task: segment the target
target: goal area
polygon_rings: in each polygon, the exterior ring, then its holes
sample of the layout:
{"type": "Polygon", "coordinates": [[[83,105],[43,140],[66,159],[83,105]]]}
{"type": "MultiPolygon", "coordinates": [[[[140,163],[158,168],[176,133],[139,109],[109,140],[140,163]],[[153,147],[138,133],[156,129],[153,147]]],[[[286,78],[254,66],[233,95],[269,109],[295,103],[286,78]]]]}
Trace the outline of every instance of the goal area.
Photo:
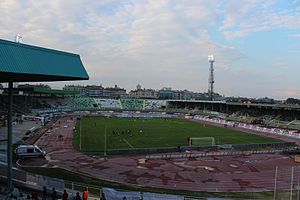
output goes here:
{"type": "Polygon", "coordinates": [[[215,141],[214,137],[193,137],[189,139],[189,146],[198,146],[202,147],[211,146],[215,146],[215,141]]]}

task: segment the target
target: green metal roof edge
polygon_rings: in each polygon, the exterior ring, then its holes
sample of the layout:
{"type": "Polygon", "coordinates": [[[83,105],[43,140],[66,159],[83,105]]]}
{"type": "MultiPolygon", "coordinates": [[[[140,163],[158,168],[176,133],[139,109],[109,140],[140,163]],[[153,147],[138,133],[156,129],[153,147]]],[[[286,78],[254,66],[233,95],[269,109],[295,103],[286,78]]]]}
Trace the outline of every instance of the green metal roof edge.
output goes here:
{"type": "Polygon", "coordinates": [[[71,91],[65,90],[53,89],[41,88],[37,87],[33,89],[33,92],[38,93],[56,94],[78,94],[81,92],[77,91],[71,91]]]}
{"type": "Polygon", "coordinates": [[[19,43],[11,41],[0,39],[0,43],[4,43],[10,45],[26,48],[28,48],[36,50],[49,52],[54,53],[54,52],[58,54],[63,54],[76,57],[80,57],[80,55],[73,53],[63,51],[59,50],[53,49],[42,47],[30,45],[29,44],[19,43]]]}
{"type": "MultiPolygon", "coordinates": [[[[3,79],[3,82],[14,81],[18,82],[47,81],[56,81],[79,80],[88,80],[89,76],[81,60],[80,55],[63,51],[36,46],[4,40],[0,38],[0,46],[4,45],[4,50],[8,49],[9,51],[2,51],[4,63],[3,68],[1,66],[0,71],[1,79],[3,79]],[[53,62],[54,68],[49,68],[49,64],[43,65],[48,62],[45,59],[48,55],[51,56],[50,62],[53,62]],[[62,63],[67,63],[66,68],[60,70],[58,67],[61,61],[60,59],[65,59],[62,63]],[[70,66],[75,67],[75,71],[71,72],[70,66]],[[41,55],[44,60],[43,61],[39,61],[39,56],[41,55]],[[34,57],[35,52],[39,52],[36,59],[34,57]],[[62,70],[70,70],[71,73],[66,73],[62,70]],[[23,59],[25,64],[26,65],[22,66],[21,59],[23,59]],[[32,59],[32,61],[28,61],[27,58],[32,59]],[[10,51],[14,49],[19,51],[10,51]],[[13,61],[9,61],[10,58],[13,61]],[[39,69],[36,67],[42,67],[39,69]],[[18,55],[20,53],[21,57],[18,55]]],[[[2,62],[0,59],[0,63],[2,62]]]]}

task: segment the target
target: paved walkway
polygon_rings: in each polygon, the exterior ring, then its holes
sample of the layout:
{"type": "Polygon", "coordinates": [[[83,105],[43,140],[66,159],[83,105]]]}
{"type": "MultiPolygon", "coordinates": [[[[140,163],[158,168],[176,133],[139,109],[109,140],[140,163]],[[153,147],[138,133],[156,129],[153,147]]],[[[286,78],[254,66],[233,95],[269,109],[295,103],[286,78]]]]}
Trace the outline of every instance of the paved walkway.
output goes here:
{"type": "Polygon", "coordinates": [[[37,143],[42,148],[47,152],[46,159],[35,159],[23,160],[18,163],[27,166],[59,167],[70,171],[79,173],[96,178],[119,183],[170,189],[218,192],[243,191],[260,191],[273,190],[274,184],[275,169],[278,165],[278,172],[277,189],[289,189],[291,180],[291,167],[294,166],[294,185],[296,186],[300,177],[300,164],[294,162],[292,158],[278,154],[267,154],[240,156],[214,156],[198,158],[185,158],[173,160],[145,160],[143,156],[117,156],[106,159],[98,158],[94,158],[83,154],[73,149],[72,145],[73,131],[76,122],[68,118],[64,118],[54,124],[52,130],[44,134],[37,143]],[[60,134],[64,137],[62,139],[58,138],[60,134]]]}
{"type": "MultiPolygon", "coordinates": [[[[24,121],[23,124],[13,124],[12,129],[13,129],[12,142],[15,143],[21,140],[25,135],[26,131],[33,127],[40,127],[40,123],[37,123],[33,121],[24,121]]],[[[7,136],[7,127],[1,127],[0,130],[0,150],[6,150],[7,146],[6,142],[7,136]]]]}

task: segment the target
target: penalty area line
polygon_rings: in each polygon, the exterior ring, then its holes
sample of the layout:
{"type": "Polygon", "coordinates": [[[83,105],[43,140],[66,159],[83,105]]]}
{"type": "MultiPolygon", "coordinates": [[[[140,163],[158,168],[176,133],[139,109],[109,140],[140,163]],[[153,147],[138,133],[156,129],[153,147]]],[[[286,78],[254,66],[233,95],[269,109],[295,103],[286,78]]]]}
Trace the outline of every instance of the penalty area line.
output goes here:
{"type": "Polygon", "coordinates": [[[123,137],[123,141],[128,144],[131,148],[135,148],[124,138],[123,137]]]}

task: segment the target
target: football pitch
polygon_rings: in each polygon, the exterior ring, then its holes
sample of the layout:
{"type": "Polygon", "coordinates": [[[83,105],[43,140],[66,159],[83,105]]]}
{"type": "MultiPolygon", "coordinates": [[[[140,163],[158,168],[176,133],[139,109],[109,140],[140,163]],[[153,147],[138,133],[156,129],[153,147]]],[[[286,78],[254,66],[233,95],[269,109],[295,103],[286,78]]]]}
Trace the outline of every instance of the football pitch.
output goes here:
{"type": "Polygon", "coordinates": [[[74,135],[73,142],[74,147],[79,150],[81,145],[81,151],[104,151],[106,139],[106,149],[119,149],[142,148],[169,147],[188,146],[188,137],[193,137],[197,138],[202,137],[214,137],[216,144],[236,144],[280,142],[279,140],[232,130],[228,128],[223,128],[202,124],[197,122],[180,119],[153,119],[131,118],[123,118],[89,117],[84,117],[76,123],[76,131],[74,135]]]}

